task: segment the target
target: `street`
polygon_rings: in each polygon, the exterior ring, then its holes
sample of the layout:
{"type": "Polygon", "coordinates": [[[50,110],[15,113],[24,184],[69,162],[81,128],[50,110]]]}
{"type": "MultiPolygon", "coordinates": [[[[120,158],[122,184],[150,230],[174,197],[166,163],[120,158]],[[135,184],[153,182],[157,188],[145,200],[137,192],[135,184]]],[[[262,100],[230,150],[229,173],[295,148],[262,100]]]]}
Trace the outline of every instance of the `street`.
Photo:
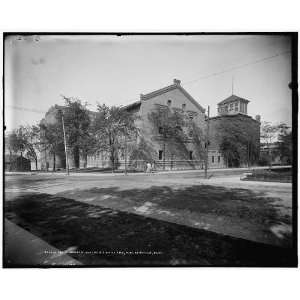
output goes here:
{"type": "MultiPolygon", "coordinates": [[[[227,248],[236,253],[235,247],[236,239],[240,242],[251,243],[246,247],[270,247],[272,253],[277,249],[290,249],[292,245],[292,187],[290,183],[254,182],[240,180],[241,172],[227,170],[223,172],[216,172],[208,179],[204,179],[201,171],[148,174],[110,175],[79,174],[67,176],[63,174],[10,175],[6,176],[5,216],[12,222],[28,230],[61,250],[71,249],[91,249],[99,251],[115,248],[120,251],[139,248],[164,251],[164,256],[151,258],[150,263],[164,264],[168,262],[177,265],[195,264],[206,265],[216,264],[223,265],[255,265],[259,263],[252,257],[237,258],[230,252],[231,259],[219,257],[215,249],[226,242],[227,248]],[[208,253],[197,258],[198,248],[205,243],[208,253]],[[182,247],[184,243],[190,244],[191,258],[187,257],[182,247]],[[190,237],[191,232],[202,238],[199,244],[190,237]],[[167,254],[167,249],[175,245],[176,249],[167,254]],[[149,229],[143,228],[151,223],[149,229]],[[72,233],[72,227],[78,229],[72,233]],[[103,237],[98,242],[99,235],[103,237]],[[178,231],[183,233],[176,236],[178,231]],[[70,225],[70,232],[66,229],[70,225]],[[119,238],[125,234],[126,238],[119,238]],[[188,241],[192,239],[192,246],[188,241]]],[[[69,255],[85,264],[107,264],[107,259],[94,255],[75,254],[69,255]]],[[[123,255],[122,260],[114,257],[113,264],[131,264],[150,262],[144,257],[137,259],[129,258],[123,255]]],[[[265,255],[256,254],[260,263],[267,262],[265,255]]],[[[261,250],[261,254],[267,250],[261,250]]]]}

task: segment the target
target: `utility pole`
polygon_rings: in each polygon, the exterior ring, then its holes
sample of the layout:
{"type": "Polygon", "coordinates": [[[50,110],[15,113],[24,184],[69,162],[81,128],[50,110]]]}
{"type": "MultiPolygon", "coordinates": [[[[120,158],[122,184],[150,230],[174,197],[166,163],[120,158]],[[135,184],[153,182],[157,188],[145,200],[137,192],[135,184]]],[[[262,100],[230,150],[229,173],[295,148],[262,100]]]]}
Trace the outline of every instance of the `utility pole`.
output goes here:
{"type": "Polygon", "coordinates": [[[64,143],[65,151],[66,163],[67,175],[69,175],[69,170],[68,155],[67,148],[66,139],[65,130],[64,123],[63,112],[61,112],[62,118],[63,133],[64,137],[64,143]]]}
{"type": "Polygon", "coordinates": [[[205,178],[208,178],[207,169],[208,171],[208,154],[209,138],[209,119],[210,111],[210,107],[208,106],[207,123],[206,141],[205,143],[206,145],[205,162],[205,178]]]}
{"type": "Polygon", "coordinates": [[[127,130],[125,133],[125,175],[127,175],[127,130]]]}

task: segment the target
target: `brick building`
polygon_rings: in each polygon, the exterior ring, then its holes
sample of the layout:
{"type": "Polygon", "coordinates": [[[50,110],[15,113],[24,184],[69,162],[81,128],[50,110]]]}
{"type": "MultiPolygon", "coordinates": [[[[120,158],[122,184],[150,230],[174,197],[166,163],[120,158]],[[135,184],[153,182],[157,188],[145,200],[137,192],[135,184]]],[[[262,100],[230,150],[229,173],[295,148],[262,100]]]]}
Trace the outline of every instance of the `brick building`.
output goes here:
{"type": "MultiPolygon", "coordinates": [[[[205,110],[181,85],[180,80],[174,79],[172,84],[147,94],[140,94],[140,100],[123,107],[123,109],[137,116],[135,123],[140,133],[125,142],[120,136],[120,147],[118,150],[119,164],[119,168],[124,168],[126,159],[128,168],[143,169],[147,160],[154,163],[157,169],[200,169],[204,168],[204,147],[207,122],[207,118],[205,114],[205,110]],[[173,112],[178,112],[183,115],[186,121],[183,130],[188,138],[181,145],[175,144],[169,139],[164,139],[162,134],[163,128],[153,124],[149,118],[150,113],[162,109],[167,109],[173,112]],[[203,132],[198,145],[193,138],[192,122],[203,132]]],[[[247,107],[249,100],[233,95],[218,103],[218,116],[209,119],[210,130],[209,159],[209,168],[224,168],[229,166],[222,154],[220,150],[220,144],[219,127],[225,119],[230,122],[238,119],[246,126],[252,129],[251,137],[259,146],[259,139],[260,121],[257,117],[256,121],[251,117],[247,115],[247,107]]],[[[93,155],[89,155],[86,159],[80,158],[80,168],[95,167],[101,168],[110,167],[109,155],[106,151],[98,150],[93,155]]],[[[41,154],[41,167],[51,169],[55,160],[56,168],[65,168],[65,155],[63,151],[54,156],[46,151],[41,154]]],[[[64,110],[64,106],[56,106],[50,108],[42,122],[48,123],[52,123],[57,121],[55,116],[58,110],[64,110]]],[[[69,164],[70,168],[74,167],[73,157],[69,154],[69,164]]],[[[89,113],[92,123],[95,118],[97,113],[90,111],[89,113]]]]}
{"type": "Polygon", "coordinates": [[[246,166],[250,162],[255,165],[258,161],[257,150],[259,154],[260,142],[260,116],[258,116],[254,119],[247,114],[248,109],[247,108],[249,100],[231,94],[231,96],[218,103],[218,116],[212,117],[209,120],[209,125],[210,129],[209,134],[210,138],[209,153],[209,164],[210,168],[218,168],[235,167],[238,165],[230,165],[226,159],[222,154],[220,150],[220,145],[222,141],[222,137],[221,133],[224,126],[228,127],[236,123],[240,125],[240,128],[235,128],[241,130],[246,129],[249,133],[248,140],[249,142],[245,144],[246,159],[247,163],[243,162],[240,166],[246,166]],[[254,149],[255,151],[255,157],[254,154],[254,149]]]}

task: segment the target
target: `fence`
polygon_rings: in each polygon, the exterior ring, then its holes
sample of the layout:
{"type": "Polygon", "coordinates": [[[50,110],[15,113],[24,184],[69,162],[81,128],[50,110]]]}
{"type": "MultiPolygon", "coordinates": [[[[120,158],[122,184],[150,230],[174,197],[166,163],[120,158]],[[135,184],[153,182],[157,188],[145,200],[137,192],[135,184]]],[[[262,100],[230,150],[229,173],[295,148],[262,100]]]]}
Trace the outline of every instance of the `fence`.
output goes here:
{"type": "MultiPolygon", "coordinates": [[[[154,161],[148,161],[151,163],[153,172],[154,171],[165,170],[187,170],[204,169],[205,164],[204,160],[168,160],[162,161],[164,160],[156,160],[154,161]]],[[[145,171],[147,162],[146,160],[135,160],[133,161],[127,162],[127,170],[138,171],[145,171]]],[[[119,161],[119,165],[118,169],[125,169],[125,161],[123,160],[119,161]]]]}

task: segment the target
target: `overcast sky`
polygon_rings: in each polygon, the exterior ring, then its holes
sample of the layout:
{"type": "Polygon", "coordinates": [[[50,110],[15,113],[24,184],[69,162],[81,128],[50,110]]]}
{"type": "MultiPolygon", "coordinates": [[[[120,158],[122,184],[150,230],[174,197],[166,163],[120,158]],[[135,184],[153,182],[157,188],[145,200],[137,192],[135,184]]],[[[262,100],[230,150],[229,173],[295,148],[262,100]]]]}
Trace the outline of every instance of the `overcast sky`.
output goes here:
{"type": "Polygon", "coordinates": [[[43,112],[48,110],[53,104],[64,104],[61,95],[78,97],[90,104],[89,108],[95,111],[97,102],[112,105],[125,105],[138,100],[141,93],[147,93],[171,84],[174,78],[180,79],[184,88],[205,108],[210,105],[212,116],[217,114],[216,104],[232,94],[232,78],[234,78],[234,94],[252,101],[248,105],[248,114],[252,116],[260,114],[263,121],[291,123],[291,91],[288,87],[291,77],[291,53],[286,53],[291,47],[289,38],[285,36],[208,36],[204,35],[184,36],[48,36],[31,36],[11,36],[5,40],[5,109],[7,130],[11,130],[19,125],[36,124],[43,116],[43,112]],[[245,67],[218,74],[217,73],[246,64],[245,67]],[[282,54],[272,58],[256,62],[277,54],[282,54]],[[20,110],[16,108],[24,108],[27,110],[20,110]]]}

